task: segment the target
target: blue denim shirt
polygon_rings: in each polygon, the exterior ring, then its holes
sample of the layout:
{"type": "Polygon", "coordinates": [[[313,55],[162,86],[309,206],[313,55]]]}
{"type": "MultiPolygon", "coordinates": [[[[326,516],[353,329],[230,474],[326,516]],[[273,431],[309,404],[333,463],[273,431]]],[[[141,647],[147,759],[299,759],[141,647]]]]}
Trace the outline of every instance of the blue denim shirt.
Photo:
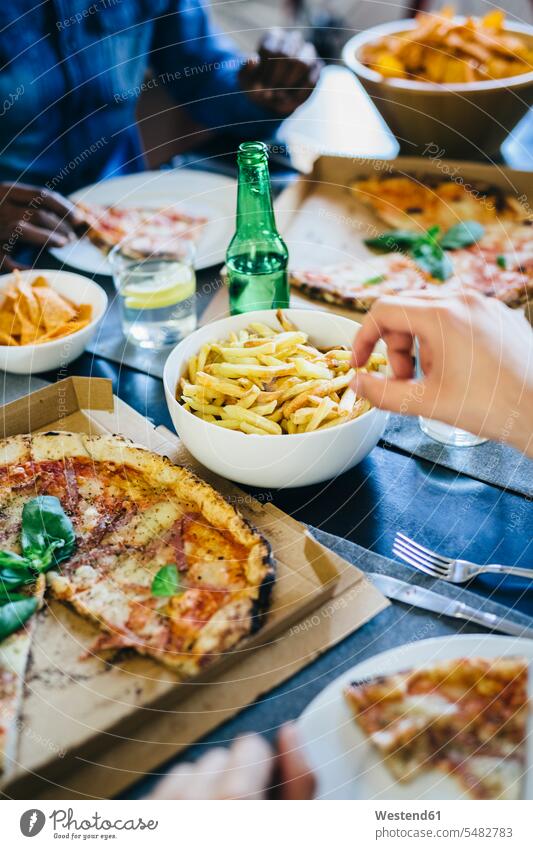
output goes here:
{"type": "Polygon", "coordinates": [[[177,104],[185,106],[203,125],[246,138],[272,135],[279,121],[253,104],[239,88],[237,76],[243,60],[231,44],[213,31],[203,0],[47,0],[38,4],[33,0],[0,1],[0,179],[47,184],[64,194],[101,178],[142,170],[144,165],[135,117],[136,99],[145,85],[165,86],[177,104]],[[147,67],[155,74],[151,83],[145,81],[147,67]]]}

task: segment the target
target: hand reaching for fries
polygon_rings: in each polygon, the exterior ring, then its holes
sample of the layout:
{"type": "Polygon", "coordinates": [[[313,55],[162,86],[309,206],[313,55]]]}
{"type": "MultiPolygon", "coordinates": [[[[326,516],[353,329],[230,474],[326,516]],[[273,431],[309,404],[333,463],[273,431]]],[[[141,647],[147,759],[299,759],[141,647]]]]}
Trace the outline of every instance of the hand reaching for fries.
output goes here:
{"type": "Polygon", "coordinates": [[[357,392],[369,399],[374,406],[408,415],[426,416],[492,439],[507,441],[529,456],[533,456],[533,331],[521,311],[510,309],[494,298],[487,298],[473,291],[460,295],[446,296],[423,295],[381,298],[368,314],[354,342],[353,359],[355,366],[365,363],[379,337],[387,344],[392,376],[386,379],[378,379],[375,375],[357,374],[354,381],[357,392]],[[423,379],[415,381],[412,352],[414,338],[419,342],[423,379]]]}
{"type": "MultiPolygon", "coordinates": [[[[306,433],[333,427],[358,417],[372,408],[368,401],[356,396],[350,384],[356,373],[350,364],[351,352],[342,346],[323,351],[310,344],[307,334],[297,329],[279,309],[277,316],[281,330],[276,330],[262,323],[252,321],[248,329],[232,334],[228,340],[204,345],[196,356],[189,360],[186,372],[179,384],[178,399],[191,413],[215,425],[248,434],[273,435],[306,433]]],[[[387,364],[384,356],[373,353],[363,371],[378,371],[387,364]]]]}

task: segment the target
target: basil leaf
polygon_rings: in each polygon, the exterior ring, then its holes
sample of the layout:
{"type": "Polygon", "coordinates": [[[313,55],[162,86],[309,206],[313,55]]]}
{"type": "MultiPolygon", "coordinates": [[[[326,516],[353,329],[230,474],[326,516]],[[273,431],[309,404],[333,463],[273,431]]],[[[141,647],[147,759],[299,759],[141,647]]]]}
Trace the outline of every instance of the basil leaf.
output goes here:
{"type": "Polygon", "coordinates": [[[3,566],[10,568],[23,568],[28,566],[28,561],[24,558],[14,552],[6,551],[0,551],[0,570],[3,566]]]}
{"type": "Polygon", "coordinates": [[[46,571],[51,565],[55,565],[69,557],[74,550],[76,542],[72,523],[65,513],[58,498],[44,495],[30,500],[24,506],[22,514],[21,545],[24,555],[30,560],[37,571],[46,571]]]}
{"type": "Polygon", "coordinates": [[[168,564],[159,569],[153,580],[151,588],[152,595],[159,597],[169,597],[178,594],[182,592],[180,578],[175,564],[168,564]]]}
{"type": "Polygon", "coordinates": [[[368,247],[376,248],[388,252],[412,248],[420,239],[420,234],[415,232],[400,230],[394,230],[381,234],[374,238],[365,239],[364,242],[368,247]]]}
{"type": "Polygon", "coordinates": [[[33,569],[32,570],[25,560],[26,565],[18,567],[0,566],[0,592],[4,591],[9,592],[22,586],[34,583],[35,579],[35,573],[33,569]]]}
{"type": "Polygon", "coordinates": [[[443,236],[440,240],[441,247],[448,250],[453,250],[469,246],[479,241],[485,231],[483,226],[475,221],[463,221],[450,228],[443,236]]]}
{"type": "Polygon", "coordinates": [[[508,267],[507,266],[506,257],[503,255],[498,255],[496,258],[496,262],[499,267],[504,270],[508,267]]]}
{"type": "Polygon", "coordinates": [[[368,286],[375,285],[379,283],[384,281],[386,278],[385,274],[381,274],[363,281],[362,286],[368,286]]]}
{"type": "Polygon", "coordinates": [[[28,598],[28,596],[24,594],[19,593],[15,593],[7,594],[3,595],[0,589],[0,607],[8,603],[15,601],[23,600],[28,598]]]}
{"type": "Polygon", "coordinates": [[[443,281],[449,278],[453,273],[453,266],[448,256],[436,242],[421,241],[411,250],[411,255],[419,267],[435,278],[443,281]]]}
{"type": "Polygon", "coordinates": [[[440,225],[433,225],[432,227],[428,228],[425,235],[425,239],[431,242],[437,242],[437,237],[440,232],[440,225]]]}
{"type": "Polygon", "coordinates": [[[32,596],[21,600],[12,601],[0,607],[0,642],[19,629],[35,612],[38,606],[38,600],[32,596]]]}

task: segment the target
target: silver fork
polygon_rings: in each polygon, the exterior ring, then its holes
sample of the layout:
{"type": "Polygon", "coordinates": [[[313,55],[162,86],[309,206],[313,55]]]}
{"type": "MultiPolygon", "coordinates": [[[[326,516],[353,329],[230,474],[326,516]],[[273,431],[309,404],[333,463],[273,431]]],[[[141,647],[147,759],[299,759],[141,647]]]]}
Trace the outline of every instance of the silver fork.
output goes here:
{"type": "Polygon", "coordinates": [[[434,577],[453,583],[461,584],[482,573],[489,573],[503,575],[514,575],[533,579],[533,569],[529,569],[511,566],[505,566],[497,564],[478,565],[469,561],[445,557],[419,544],[399,531],[395,538],[393,546],[393,553],[401,559],[423,572],[434,577]]]}

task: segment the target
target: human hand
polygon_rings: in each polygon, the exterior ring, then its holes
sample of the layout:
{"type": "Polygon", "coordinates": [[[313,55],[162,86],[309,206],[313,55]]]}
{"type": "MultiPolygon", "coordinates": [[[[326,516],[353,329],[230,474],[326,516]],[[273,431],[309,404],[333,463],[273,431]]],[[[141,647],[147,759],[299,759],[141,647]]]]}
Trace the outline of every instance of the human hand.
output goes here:
{"type": "Polygon", "coordinates": [[[250,58],[239,74],[239,81],[251,99],[258,105],[284,117],[289,115],[308,98],[317,83],[323,63],[318,57],[312,44],[304,40],[300,32],[293,30],[287,32],[279,27],[268,32],[259,44],[257,55],[250,58]]]}
{"type": "Polygon", "coordinates": [[[0,271],[6,271],[22,266],[11,258],[11,254],[19,244],[47,245],[61,248],[76,236],[74,228],[84,225],[83,218],[72,203],[58,193],[34,186],[5,182],[0,184],[0,271]]]}
{"type": "Polygon", "coordinates": [[[216,748],[209,751],[194,764],[182,764],[172,771],[157,785],[150,798],[155,799],[209,800],[222,799],[266,799],[270,789],[275,790],[278,797],[286,800],[307,799],[313,798],[315,783],[314,778],[301,751],[294,727],[289,725],[281,728],[278,739],[278,753],[274,753],[265,739],[254,733],[237,739],[230,748],[216,748]]]}
{"type": "Polygon", "coordinates": [[[492,439],[506,440],[525,453],[533,456],[533,330],[520,312],[510,310],[498,301],[472,292],[450,297],[388,297],[380,299],[370,311],[354,341],[353,362],[356,367],[364,366],[379,337],[386,342],[393,376],[357,373],[353,386],[356,393],[366,397],[374,406],[409,415],[419,415],[436,419],[492,439]],[[412,352],[415,336],[419,341],[420,361],[424,377],[419,381],[414,380],[412,352]]]}

